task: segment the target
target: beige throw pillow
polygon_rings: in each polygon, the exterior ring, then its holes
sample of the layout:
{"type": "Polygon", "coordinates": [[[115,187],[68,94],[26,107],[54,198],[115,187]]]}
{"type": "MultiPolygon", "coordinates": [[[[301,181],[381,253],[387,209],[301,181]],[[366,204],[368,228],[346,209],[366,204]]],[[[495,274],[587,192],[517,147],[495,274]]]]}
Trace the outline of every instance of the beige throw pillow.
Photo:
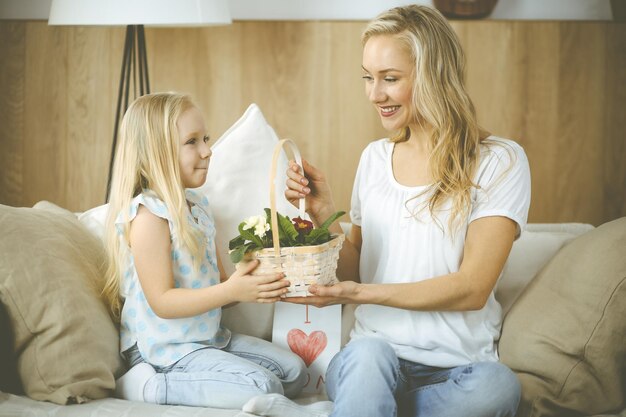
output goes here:
{"type": "Polygon", "coordinates": [[[499,349],[501,360],[516,372],[522,384],[522,399],[518,413],[519,417],[531,416],[536,417],[610,414],[625,407],[626,373],[626,217],[605,224],[577,238],[559,252],[529,285],[505,318],[499,349]]]}
{"type": "Polygon", "coordinates": [[[114,375],[122,371],[122,362],[119,353],[119,339],[118,332],[108,314],[105,306],[98,295],[102,286],[103,248],[101,242],[84,228],[70,212],[57,207],[53,209],[17,208],[0,205],[0,300],[8,310],[15,333],[15,348],[18,355],[18,369],[26,394],[34,399],[54,402],[59,404],[76,403],[108,396],[115,385],[114,375]]]}

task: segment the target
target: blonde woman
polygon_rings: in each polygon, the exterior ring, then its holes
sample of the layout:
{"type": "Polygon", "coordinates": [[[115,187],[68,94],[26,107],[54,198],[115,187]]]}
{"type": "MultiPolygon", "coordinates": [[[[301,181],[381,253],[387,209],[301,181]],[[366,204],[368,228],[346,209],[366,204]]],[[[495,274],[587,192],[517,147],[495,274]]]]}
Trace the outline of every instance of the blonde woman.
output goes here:
{"type": "MultiPolygon", "coordinates": [[[[353,190],[351,210],[352,229],[341,253],[338,274],[343,282],[331,287],[310,288],[315,297],[289,301],[322,305],[341,303],[359,304],[350,343],[332,360],[326,375],[327,392],[334,403],[333,417],[427,416],[431,417],[514,416],[520,397],[520,385],[514,373],[498,361],[496,345],[501,328],[501,309],[494,297],[494,288],[513,244],[525,226],[530,200],[530,171],[525,153],[517,143],[486,134],[477,124],[474,108],[464,86],[464,56],[458,39],[445,18],[432,8],[415,5],[391,9],[370,22],[363,34],[363,75],[365,90],[390,138],[372,142],[362,153],[353,190]]],[[[329,186],[323,173],[305,161],[303,176],[299,167],[292,163],[288,175],[286,197],[292,201],[305,196],[313,222],[319,222],[335,210],[329,186]]]]}
{"type": "Polygon", "coordinates": [[[120,142],[116,154],[106,231],[106,243],[109,262],[108,280],[105,292],[114,316],[120,318],[121,352],[131,370],[117,381],[117,395],[131,400],[162,404],[240,408],[254,395],[272,393],[296,396],[306,382],[306,367],[299,357],[264,340],[232,333],[220,324],[222,307],[235,302],[276,302],[289,286],[281,274],[249,275],[257,264],[241,269],[222,282],[214,243],[215,229],[208,199],[188,189],[202,186],[206,179],[211,153],[206,127],[201,113],[188,96],[171,93],[145,95],[131,104],[122,121],[120,142]]]}

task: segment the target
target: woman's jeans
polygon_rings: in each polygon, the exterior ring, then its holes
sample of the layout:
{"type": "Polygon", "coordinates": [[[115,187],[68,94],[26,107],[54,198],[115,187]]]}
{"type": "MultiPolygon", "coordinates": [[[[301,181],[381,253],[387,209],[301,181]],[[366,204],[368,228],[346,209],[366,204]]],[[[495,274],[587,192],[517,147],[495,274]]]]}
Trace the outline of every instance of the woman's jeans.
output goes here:
{"type": "Polygon", "coordinates": [[[334,403],[333,417],[500,417],[515,416],[521,393],[520,384],[514,373],[504,365],[497,362],[479,362],[453,368],[435,368],[399,359],[390,345],[382,339],[372,338],[363,338],[351,341],[331,362],[326,374],[326,386],[329,397],[334,403]]]}
{"type": "MultiPolygon", "coordinates": [[[[182,405],[240,409],[253,396],[270,393],[277,393],[292,397],[298,395],[307,381],[306,366],[300,357],[273,344],[258,338],[233,333],[229,344],[223,349],[205,348],[192,352],[173,364],[166,367],[153,366],[158,373],[149,379],[144,389],[144,398],[146,402],[160,404],[182,405]]],[[[129,365],[133,366],[143,361],[136,347],[126,353],[129,365]]]]}

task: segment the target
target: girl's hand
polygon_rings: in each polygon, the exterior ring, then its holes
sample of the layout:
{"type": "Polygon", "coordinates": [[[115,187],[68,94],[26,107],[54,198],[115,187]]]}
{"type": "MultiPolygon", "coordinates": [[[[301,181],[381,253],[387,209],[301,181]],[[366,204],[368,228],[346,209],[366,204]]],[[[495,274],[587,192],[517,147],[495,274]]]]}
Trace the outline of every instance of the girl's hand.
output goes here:
{"type": "Polygon", "coordinates": [[[361,288],[361,284],[351,281],[344,281],[331,286],[321,286],[313,285],[309,287],[309,292],[313,294],[313,296],[301,297],[289,297],[281,299],[281,301],[294,303],[295,304],[305,304],[312,305],[316,307],[323,307],[336,304],[351,304],[358,303],[357,299],[361,288]]]}
{"type": "Polygon", "coordinates": [[[258,266],[259,260],[253,260],[236,271],[223,283],[228,289],[232,301],[245,302],[272,303],[281,300],[281,296],[287,292],[290,282],[283,279],[285,275],[281,273],[257,275],[250,275],[253,270],[258,266]]]}
{"type": "Polygon", "coordinates": [[[287,176],[285,196],[290,203],[297,207],[299,198],[306,198],[307,211],[315,223],[318,224],[334,213],[335,209],[331,190],[323,172],[307,162],[303,159],[304,175],[302,173],[302,168],[291,159],[287,172],[287,176]]]}

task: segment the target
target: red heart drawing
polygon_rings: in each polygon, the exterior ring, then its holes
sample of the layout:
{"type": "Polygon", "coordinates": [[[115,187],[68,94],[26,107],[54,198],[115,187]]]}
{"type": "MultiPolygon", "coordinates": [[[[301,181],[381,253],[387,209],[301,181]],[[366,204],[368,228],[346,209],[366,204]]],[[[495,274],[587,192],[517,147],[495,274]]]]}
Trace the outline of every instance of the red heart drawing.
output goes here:
{"type": "Polygon", "coordinates": [[[301,329],[291,329],[287,335],[287,341],[291,350],[303,359],[307,367],[318,357],[325,348],[327,344],[327,335],[322,331],[313,331],[308,337],[301,329]]]}

